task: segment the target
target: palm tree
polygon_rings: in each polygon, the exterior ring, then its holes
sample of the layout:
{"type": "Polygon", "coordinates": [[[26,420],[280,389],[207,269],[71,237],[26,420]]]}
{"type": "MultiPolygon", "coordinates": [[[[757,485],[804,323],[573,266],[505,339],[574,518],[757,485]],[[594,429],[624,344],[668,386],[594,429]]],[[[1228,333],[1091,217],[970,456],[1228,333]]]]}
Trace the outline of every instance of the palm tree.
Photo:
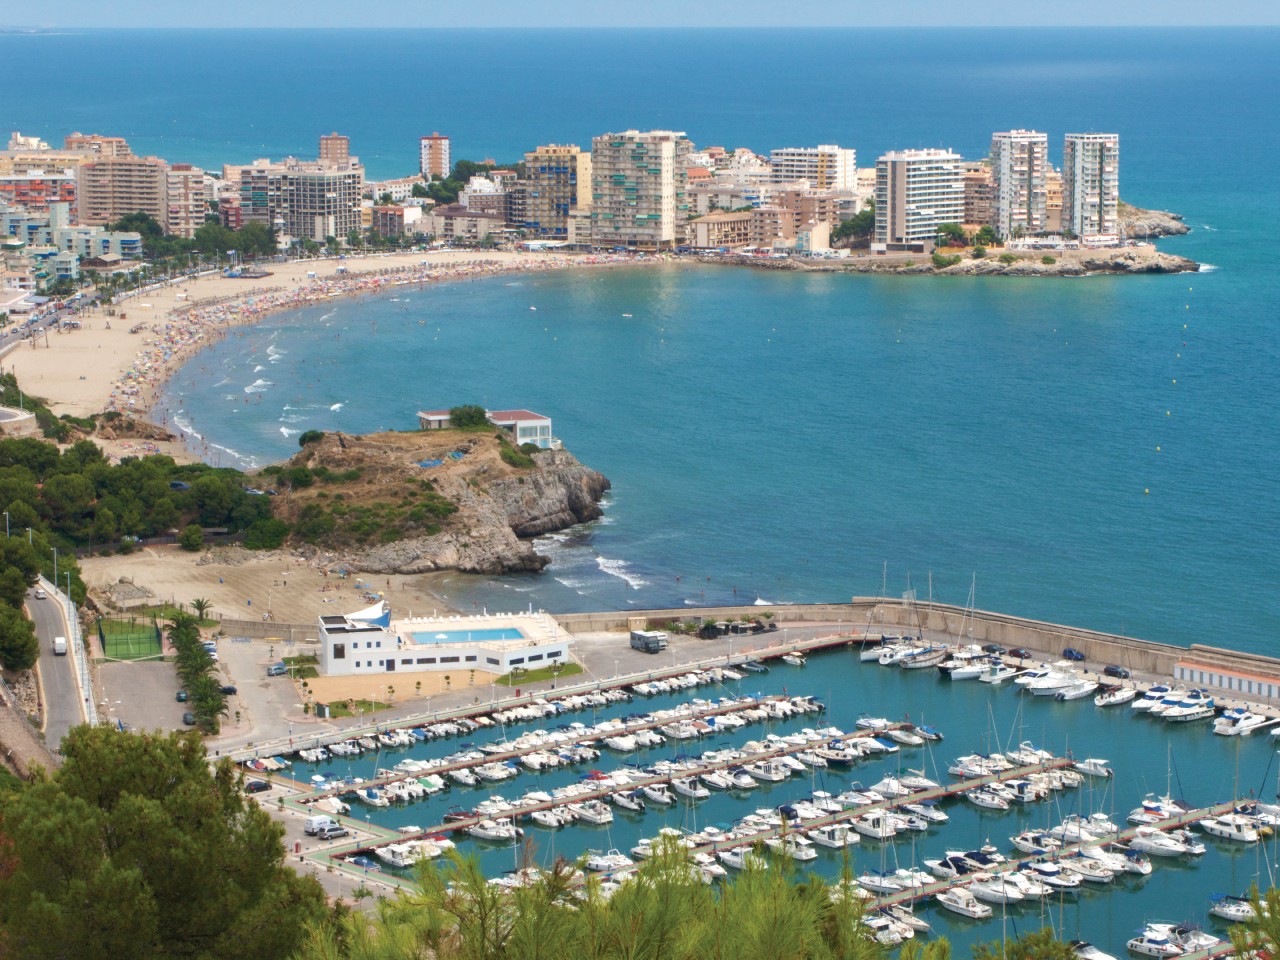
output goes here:
{"type": "Polygon", "coordinates": [[[206,615],[213,605],[212,601],[205,598],[198,597],[191,601],[191,606],[197,617],[201,620],[208,619],[206,615]]]}

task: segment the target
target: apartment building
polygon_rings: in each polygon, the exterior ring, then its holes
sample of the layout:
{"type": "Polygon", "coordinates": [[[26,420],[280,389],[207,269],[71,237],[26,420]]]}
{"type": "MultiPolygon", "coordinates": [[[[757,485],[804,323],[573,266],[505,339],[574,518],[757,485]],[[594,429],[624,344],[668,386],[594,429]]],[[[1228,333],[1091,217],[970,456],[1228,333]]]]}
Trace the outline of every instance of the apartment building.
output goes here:
{"type": "Polygon", "coordinates": [[[76,178],[72,172],[36,170],[28,173],[16,174],[0,174],[0,202],[18,205],[34,210],[46,210],[51,203],[74,203],[76,194],[76,178]]]}
{"type": "Polygon", "coordinates": [[[780,184],[806,181],[813,190],[854,190],[856,185],[856,151],[833,145],[820,145],[812,148],[784,148],[771,151],[770,159],[772,183],[780,184]]]}
{"type": "Polygon", "coordinates": [[[751,240],[752,211],[743,211],[737,212],[723,211],[704,215],[688,223],[688,244],[695,249],[710,249],[733,248],[747,245],[751,240]]]}
{"type": "Polygon", "coordinates": [[[1072,231],[1081,238],[1118,236],[1119,232],[1118,215],[1119,193],[1119,134],[1067,134],[1064,143],[1063,166],[1063,229],[1072,231]]]}
{"type": "Polygon", "coordinates": [[[458,204],[434,208],[412,226],[414,232],[433,235],[438,239],[448,241],[479,242],[499,233],[505,228],[505,221],[502,215],[494,213],[483,213],[470,210],[458,204]]]}
{"type": "Polygon", "coordinates": [[[428,181],[434,177],[447,178],[452,168],[450,138],[434,132],[429,136],[421,137],[419,146],[420,156],[420,173],[428,181]]]}
{"type": "Polygon", "coordinates": [[[1002,240],[1046,233],[1046,178],[1048,167],[1047,133],[1019,129],[993,133],[990,156],[994,195],[992,227],[1002,240]]]}
{"type": "Polygon", "coordinates": [[[871,250],[878,253],[898,251],[931,253],[935,244],[938,226],[943,223],[962,223],[965,211],[961,156],[949,150],[925,149],[896,151],[884,154],[876,162],[876,228],[871,250]]]}
{"type": "Polygon", "coordinates": [[[321,244],[330,236],[344,241],[351,231],[361,229],[361,199],[364,187],[363,167],[353,157],[345,162],[302,161],[293,157],[279,162],[260,160],[237,169],[235,175],[240,187],[236,216],[242,224],[257,222],[276,230],[287,238],[310,240],[321,244]]]}
{"type": "Polygon", "coordinates": [[[347,136],[334,132],[328,135],[324,135],[319,138],[319,159],[321,163],[333,163],[338,164],[345,163],[350,159],[349,140],[347,136]]]}
{"type": "Polygon", "coordinates": [[[1050,170],[1046,175],[1046,231],[1051,234],[1061,234],[1063,230],[1063,177],[1061,172],[1050,170]]]}
{"type": "Polygon", "coordinates": [[[169,168],[167,181],[168,215],[165,225],[166,232],[175,235],[190,238],[205,221],[208,210],[205,186],[205,174],[203,170],[190,164],[172,164],[169,168]]]}
{"type": "Polygon", "coordinates": [[[423,216],[423,207],[412,205],[379,205],[372,208],[370,230],[384,237],[394,237],[414,232],[414,226],[423,216]]]}
{"type": "Polygon", "coordinates": [[[962,222],[967,228],[975,231],[984,226],[991,226],[994,220],[995,202],[995,191],[990,162],[985,161],[966,161],[962,168],[962,176],[964,196],[964,218],[962,222]]]}
{"type": "Polygon", "coordinates": [[[86,135],[76,132],[64,138],[64,148],[69,151],[73,151],[90,154],[96,158],[120,158],[132,156],[132,151],[126,140],[120,137],[107,137],[99,135],[86,135]]]}
{"type": "Polygon", "coordinates": [[[148,214],[166,229],[170,221],[168,195],[170,167],[163,160],[153,157],[104,155],[78,166],[76,192],[79,222],[88,225],[105,225],[116,221],[125,215],[139,212],[148,214]]]}
{"type": "Polygon", "coordinates": [[[570,212],[576,209],[590,209],[592,202],[592,154],[574,145],[551,145],[538,146],[525,155],[525,174],[526,200],[525,219],[517,223],[536,238],[567,241],[570,212]]]}
{"type": "Polygon", "coordinates": [[[689,209],[685,178],[686,159],[693,146],[683,132],[657,130],[644,132],[630,130],[594,138],[592,152],[592,240],[596,247],[623,247],[651,251],[673,248],[677,243],[680,225],[686,220],[689,209]]]}

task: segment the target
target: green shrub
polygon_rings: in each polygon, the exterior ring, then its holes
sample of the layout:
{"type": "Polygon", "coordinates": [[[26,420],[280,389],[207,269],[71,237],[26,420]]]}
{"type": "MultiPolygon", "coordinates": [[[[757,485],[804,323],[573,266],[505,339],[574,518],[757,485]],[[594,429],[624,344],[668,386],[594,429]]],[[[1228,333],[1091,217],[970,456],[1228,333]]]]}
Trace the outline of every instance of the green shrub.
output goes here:
{"type": "Polygon", "coordinates": [[[945,255],[938,252],[934,252],[931,257],[932,263],[935,269],[943,269],[958,264],[961,260],[960,255],[945,255]]]}
{"type": "Polygon", "coordinates": [[[198,551],[203,547],[204,541],[203,529],[197,524],[188,524],[181,532],[178,539],[179,544],[182,549],[187,551],[194,552],[198,551]]]}
{"type": "Polygon", "coordinates": [[[977,245],[973,249],[971,254],[973,259],[984,259],[987,253],[987,250],[985,246],[977,245]]]}
{"type": "Polygon", "coordinates": [[[280,519],[260,519],[251,524],[247,530],[243,544],[247,549],[258,550],[276,549],[282,546],[289,532],[289,525],[280,519]]]}
{"type": "Polygon", "coordinates": [[[283,470],[280,476],[282,480],[294,488],[303,489],[311,486],[314,481],[314,476],[311,470],[304,466],[294,466],[283,470]]]}
{"type": "Polygon", "coordinates": [[[1045,265],[1052,265],[1056,263],[1056,259],[1050,255],[1046,255],[1041,258],[1041,263],[1045,265]]]}
{"type": "Polygon", "coordinates": [[[503,461],[512,467],[521,468],[530,468],[534,466],[534,461],[529,455],[519,450],[512,446],[504,439],[500,446],[500,456],[503,461]]]}
{"type": "Polygon", "coordinates": [[[314,430],[308,430],[299,435],[298,442],[300,448],[304,447],[311,443],[321,441],[325,435],[324,431],[314,430]]]}
{"type": "Polygon", "coordinates": [[[1015,263],[1019,259],[1016,255],[1009,253],[1003,253],[998,258],[1001,263],[1007,265],[1015,263]]]}
{"type": "Polygon", "coordinates": [[[485,430],[492,426],[484,407],[476,405],[463,405],[450,408],[450,424],[453,428],[463,430],[485,430]]]}
{"type": "Polygon", "coordinates": [[[541,452],[542,448],[535,443],[529,442],[521,444],[519,448],[521,452],[531,455],[534,455],[541,452]]]}

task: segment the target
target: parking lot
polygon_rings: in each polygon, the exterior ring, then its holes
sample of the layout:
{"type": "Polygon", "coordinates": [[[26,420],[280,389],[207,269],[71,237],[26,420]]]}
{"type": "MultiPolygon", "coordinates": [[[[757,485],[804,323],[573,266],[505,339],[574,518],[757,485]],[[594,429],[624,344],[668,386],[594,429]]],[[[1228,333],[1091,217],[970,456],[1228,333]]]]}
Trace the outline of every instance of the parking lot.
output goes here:
{"type": "Polygon", "coordinates": [[[134,731],[185,729],[181,717],[188,707],[174,699],[180,683],[173,662],[121,661],[101,663],[97,669],[101,693],[98,704],[100,715],[114,722],[118,720],[134,731]]]}

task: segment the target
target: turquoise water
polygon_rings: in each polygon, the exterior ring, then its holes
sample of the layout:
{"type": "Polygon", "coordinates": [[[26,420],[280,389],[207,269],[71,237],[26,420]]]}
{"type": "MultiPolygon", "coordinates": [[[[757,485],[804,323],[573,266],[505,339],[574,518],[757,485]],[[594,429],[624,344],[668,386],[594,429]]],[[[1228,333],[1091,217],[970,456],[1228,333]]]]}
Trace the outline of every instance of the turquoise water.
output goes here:
{"type": "MultiPolygon", "coordinates": [[[[1205,723],[1178,725],[1135,715],[1127,707],[1099,710],[1090,699],[1061,703],[975,682],[950,682],[933,671],[903,671],[861,663],[846,650],[813,655],[805,669],[775,664],[767,675],[752,675],[721,690],[702,687],[696,695],[814,693],[830,704],[826,714],[753,725],[698,743],[676,741],[631,755],[606,754],[595,764],[537,775],[526,772],[506,783],[471,789],[455,786],[445,794],[409,805],[374,811],[354,803],[352,816],[386,826],[434,826],[452,806],[469,807],[495,793],[508,797],[574,782],[592,767],[608,771],[625,763],[643,763],[830,723],[849,731],[862,714],[933,724],[945,735],[942,743],[864,762],[841,774],[826,771],[736,795],[715,792],[705,801],[664,808],[651,804],[643,816],[614,808],[615,823],[554,832],[526,824],[536,862],[614,846],[627,852],[642,836],[655,836],[662,826],[696,829],[709,824],[728,823],[755,809],[803,798],[817,788],[839,793],[854,779],[869,786],[886,774],[915,768],[941,783],[953,781],[946,769],[951,759],[962,754],[1008,749],[1027,739],[1058,754],[1107,758],[1116,772],[1111,781],[1095,780],[1043,802],[995,814],[961,800],[943,801],[951,822],[880,845],[865,838],[852,851],[854,872],[918,864],[949,849],[969,849],[989,840],[1009,855],[1008,838],[1027,828],[1048,828],[1070,813],[1107,812],[1122,821],[1147,793],[1171,793],[1198,807],[1238,795],[1273,795],[1276,779],[1273,745],[1263,733],[1244,739],[1211,736],[1205,723]]],[[[1133,931],[1147,920],[1195,921],[1222,937],[1226,929],[1206,913],[1211,893],[1238,893],[1260,876],[1265,884],[1276,855],[1273,841],[1252,847],[1207,839],[1208,852],[1198,860],[1155,860],[1153,872],[1147,878],[1126,874],[1112,883],[1053,898],[1043,906],[1022,904],[1008,909],[1008,932],[1024,932],[1049,922],[1065,937],[1083,937],[1119,956],[1133,931]]],[[[317,772],[370,777],[376,767],[389,767],[405,757],[440,757],[460,749],[456,739],[350,760],[298,766],[295,775],[317,772]]],[[[1000,937],[1000,917],[977,924],[930,906],[925,913],[937,932],[963,946],[1000,937]]],[[[477,745],[534,726],[601,719],[673,705],[683,697],[663,696],[539,723],[474,734],[477,745]]],[[[521,850],[463,839],[460,848],[478,854],[488,871],[495,874],[518,865],[521,850]]],[[[803,866],[831,879],[837,877],[843,864],[838,853],[821,847],[819,859],[803,866]]]]}
{"type": "Polygon", "coordinates": [[[488,629],[427,632],[420,632],[411,634],[415,642],[420,644],[493,641],[519,640],[524,638],[524,634],[517,628],[490,628],[488,629]]]}

